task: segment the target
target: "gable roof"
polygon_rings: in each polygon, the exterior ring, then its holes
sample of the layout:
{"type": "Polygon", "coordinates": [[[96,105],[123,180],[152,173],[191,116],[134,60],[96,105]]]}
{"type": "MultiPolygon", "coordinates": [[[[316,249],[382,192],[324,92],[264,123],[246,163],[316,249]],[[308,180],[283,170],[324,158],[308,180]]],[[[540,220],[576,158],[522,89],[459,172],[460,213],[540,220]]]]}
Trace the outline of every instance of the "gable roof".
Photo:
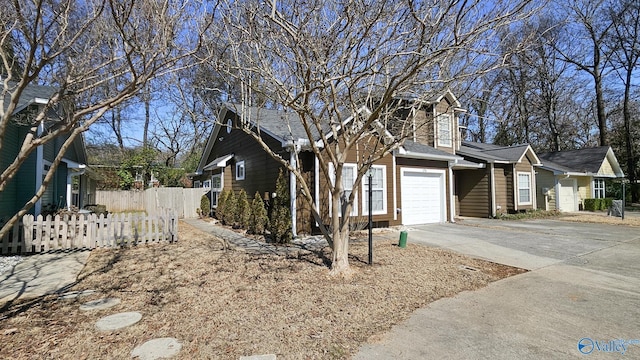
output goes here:
{"type": "Polygon", "coordinates": [[[540,160],[529,144],[524,144],[509,146],[503,146],[473,142],[463,141],[460,148],[457,152],[465,156],[467,156],[490,163],[520,163],[527,154],[529,155],[534,166],[541,166],[540,160]]]}
{"type": "MultiPolygon", "coordinates": [[[[23,91],[14,110],[14,114],[23,110],[33,104],[46,104],[52,96],[56,93],[57,89],[54,87],[28,84],[23,91]]],[[[10,101],[10,92],[14,90],[17,85],[15,82],[9,82],[9,92],[5,94],[3,102],[4,111],[6,110],[10,101]]]]}
{"type": "Polygon", "coordinates": [[[624,177],[624,174],[610,146],[601,146],[599,147],[544,153],[539,155],[544,162],[544,167],[557,172],[566,173],[579,173],[591,175],[598,174],[605,160],[608,160],[614,172],[617,177],[624,177]]]}

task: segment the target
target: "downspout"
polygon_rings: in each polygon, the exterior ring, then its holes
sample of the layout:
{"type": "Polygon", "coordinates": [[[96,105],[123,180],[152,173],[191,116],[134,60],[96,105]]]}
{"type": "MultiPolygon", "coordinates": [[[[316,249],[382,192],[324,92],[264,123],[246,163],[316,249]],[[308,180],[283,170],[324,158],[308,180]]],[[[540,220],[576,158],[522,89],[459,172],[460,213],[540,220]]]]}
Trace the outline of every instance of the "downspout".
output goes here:
{"type": "MultiPolygon", "coordinates": [[[[296,189],[297,185],[297,180],[295,175],[293,171],[289,171],[290,179],[290,208],[291,214],[292,234],[293,238],[297,237],[297,205],[296,207],[297,193],[296,189]]],[[[295,144],[290,148],[290,163],[292,168],[297,169],[297,154],[298,150],[295,144]]]]}
{"type": "Polygon", "coordinates": [[[490,177],[491,207],[491,215],[494,219],[497,215],[497,211],[496,206],[497,208],[496,199],[495,178],[495,168],[494,163],[490,163],[490,177]]]}
{"type": "Polygon", "coordinates": [[[449,201],[450,207],[449,205],[450,215],[450,221],[451,223],[455,223],[455,204],[453,186],[454,186],[453,171],[453,166],[457,163],[457,160],[448,163],[449,193],[449,201]]]}
{"type": "Polygon", "coordinates": [[[396,168],[397,164],[396,159],[396,153],[395,149],[392,153],[392,181],[393,187],[392,185],[393,191],[393,217],[394,221],[398,221],[398,217],[397,194],[397,184],[396,175],[397,177],[396,168]]]}
{"type": "Polygon", "coordinates": [[[518,192],[517,173],[516,166],[514,163],[512,166],[512,184],[514,207],[514,212],[518,212],[518,208],[519,196],[518,192]]]}

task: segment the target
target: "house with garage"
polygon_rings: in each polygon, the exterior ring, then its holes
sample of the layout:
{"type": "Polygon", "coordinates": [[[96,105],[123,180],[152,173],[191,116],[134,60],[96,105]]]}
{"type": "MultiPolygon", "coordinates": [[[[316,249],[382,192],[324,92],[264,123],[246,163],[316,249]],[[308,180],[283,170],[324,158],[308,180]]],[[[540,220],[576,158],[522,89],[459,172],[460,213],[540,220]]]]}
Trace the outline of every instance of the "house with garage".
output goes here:
{"type": "MultiPolygon", "coordinates": [[[[74,206],[80,208],[95,202],[96,183],[95,176],[88,167],[85,144],[82,135],[75,138],[71,146],[67,149],[61,162],[56,170],[54,177],[47,187],[43,195],[31,209],[30,213],[37,215],[53,211],[59,208],[74,206]]],[[[0,223],[17,213],[42,185],[43,179],[60,150],[68,135],[61,135],[38,147],[29,155],[16,174],[7,184],[6,188],[0,193],[0,223]]],[[[11,121],[7,126],[0,158],[0,170],[6,169],[16,158],[26,136],[35,127],[39,135],[54,130],[57,122],[53,114],[38,123],[34,123],[32,117],[42,109],[57,90],[46,86],[28,85],[20,96],[11,121]]],[[[9,100],[7,95],[4,100],[3,105],[6,110],[9,100]]]]}
{"type": "Polygon", "coordinates": [[[501,146],[474,142],[462,141],[457,154],[463,156],[465,160],[477,165],[464,168],[459,167],[455,169],[455,196],[458,210],[457,215],[476,217],[495,217],[501,214],[537,209],[536,186],[536,171],[542,165],[540,160],[530,145],[501,146]]]}
{"type": "Polygon", "coordinates": [[[539,154],[543,164],[537,173],[536,179],[538,194],[538,208],[546,210],[557,210],[565,212],[579,211],[583,208],[584,200],[590,198],[606,198],[606,181],[618,178],[623,178],[624,174],[611,147],[607,146],[596,147],[539,154]]]}
{"type": "MultiPolygon", "coordinates": [[[[372,217],[376,226],[407,225],[454,221],[455,204],[453,200],[454,166],[466,163],[463,158],[455,154],[457,140],[457,117],[461,111],[452,95],[448,93],[429,102],[418,102],[408,99],[399,100],[411,105],[408,111],[397,116],[410,116],[415,126],[414,136],[401,142],[397,148],[372,166],[372,217]],[[417,141],[418,136],[426,139],[429,135],[428,143],[417,141]]],[[[222,189],[238,191],[243,188],[250,197],[257,191],[267,199],[274,192],[277,176],[282,166],[265,151],[254,137],[243,130],[240,125],[250,124],[252,131],[259,132],[265,144],[279,156],[301,169],[323,221],[327,220],[330,206],[327,180],[321,176],[317,158],[308,145],[310,141],[297,115],[291,112],[253,107],[226,105],[221,109],[193,178],[194,187],[206,187],[211,189],[211,203],[214,208],[222,189]]],[[[351,215],[356,222],[368,215],[368,203],[367,176],[360,188],[354,189],[353,184],[358,167],[357,153],[349,154],[343,169],[343,187],[347,192],[357,191],[351,215]]],[[[294,175],[289,173],[293,233],[312,232],[316,230],[309,208],[302,196],[298,196],[301,190],[294,175]]],[[[312,139],[322,150],[321,135],[312,133],[312,139]]]]}

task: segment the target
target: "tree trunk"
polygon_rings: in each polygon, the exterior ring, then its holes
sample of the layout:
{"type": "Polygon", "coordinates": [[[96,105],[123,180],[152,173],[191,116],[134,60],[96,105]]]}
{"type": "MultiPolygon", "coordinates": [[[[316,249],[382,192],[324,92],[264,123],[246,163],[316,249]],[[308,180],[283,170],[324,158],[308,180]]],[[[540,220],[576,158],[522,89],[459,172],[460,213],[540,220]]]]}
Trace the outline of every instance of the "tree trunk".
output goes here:
{"type": "Polygon", "coordinates": [[[634,151],[631,136],[631,115],[629,109],[631,79],[632,71],[628,70],[626,76],[625,90],[623,106],[624,131],[625,146],[627,161],[627,176],[631,184],[631,196],[632,202],[638,202],[638,192],[635,187],[636,175],[634,151]]]}
{"type": "Polygon", "coordinates": [[[349,242],[349,220],[348,213],[338,216],[342,210],[341,201],[342,187],[340,183],[342,179],[338,178],[336,181],[336,185],[332,194],[332,205],[331,203],[332,213],[331,219],[332,227],[332,236],[333,240],[332,257],[332,261],[330,273],[333,276],[349,277],[352,273],[348,260],[349,242]]]}

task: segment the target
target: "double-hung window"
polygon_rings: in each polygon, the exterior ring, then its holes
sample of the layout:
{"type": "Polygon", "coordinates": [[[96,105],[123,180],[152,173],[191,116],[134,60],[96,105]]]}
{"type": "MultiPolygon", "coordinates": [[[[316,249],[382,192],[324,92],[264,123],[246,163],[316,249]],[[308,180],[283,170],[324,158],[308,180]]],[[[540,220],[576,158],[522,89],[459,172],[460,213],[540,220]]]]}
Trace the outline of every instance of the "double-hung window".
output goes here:
{"type": "Polygon", "coordinates": [[[372,215],[381,214],[386,214],[387,210],[386,191],[386,167],[381,165],[373,165],[370,169],[368,173],[363,176],[363,214],[368,216],[369,206],[369,174],[371,174],[372,215]]]}
{"type": "Polygon", "coordinates": [[[528,205],[532,204],[531,185],[531,173],[525,172],[517,172],[518,186],[518,205],[528,205]]]}
{"type": "Polygon", "coordinates": [[[596,198],[605,198],[605,180],[603,179],[594,179],[593,182],[593,197],[596,198]]]}
{"type": "Polygon", "coordinates": [[[452,147],[451,124],[451,116],[448,114],[439,114],[436,119],[437,131],[438,138],[437,141],[438,146],[452,147]]]}

